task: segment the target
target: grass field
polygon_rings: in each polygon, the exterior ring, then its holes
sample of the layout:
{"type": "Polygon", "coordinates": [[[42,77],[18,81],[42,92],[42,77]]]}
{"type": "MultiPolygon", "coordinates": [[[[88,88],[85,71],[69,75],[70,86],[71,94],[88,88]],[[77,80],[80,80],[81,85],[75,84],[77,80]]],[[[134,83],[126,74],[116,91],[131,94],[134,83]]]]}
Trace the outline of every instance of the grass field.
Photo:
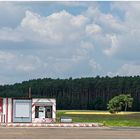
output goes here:
{"type": "Polygon", "coordinates": [[[80,110],[58,110],[57,113],[57,121],[59,121],[61,116],[68,116],[72,118],[73,120],[73,122],[95,122],[104,123],[105,126],[140,126],[140,112],[121,112],[117,114],[110,114],[109,112],[105,111],[96,111],[80,110]]]}

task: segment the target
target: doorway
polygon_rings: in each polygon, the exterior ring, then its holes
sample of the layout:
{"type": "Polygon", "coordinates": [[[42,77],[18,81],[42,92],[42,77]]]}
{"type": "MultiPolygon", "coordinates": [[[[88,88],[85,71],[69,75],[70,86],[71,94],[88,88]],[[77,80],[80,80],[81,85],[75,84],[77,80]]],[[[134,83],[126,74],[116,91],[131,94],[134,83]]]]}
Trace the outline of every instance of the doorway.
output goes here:
{"type": "Polygon", "coordinates": [[[43,118],[41,119],[46,118],[52,118],[52,106],[36,106],[35,109],[35,118],[41,118],[39,119],[43,118]]]}

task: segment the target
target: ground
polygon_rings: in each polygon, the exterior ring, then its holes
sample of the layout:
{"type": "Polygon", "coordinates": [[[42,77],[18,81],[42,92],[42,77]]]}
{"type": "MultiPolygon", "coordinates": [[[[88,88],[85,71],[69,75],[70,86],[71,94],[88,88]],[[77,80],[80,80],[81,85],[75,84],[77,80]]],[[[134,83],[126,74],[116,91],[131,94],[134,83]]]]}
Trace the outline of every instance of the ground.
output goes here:
{"type": "Polygon", "coordinates": [[[129,139],[140,139],[140,128],[103,128],[99,128],[95,127],[93,128],[0,128],[0,139],[38,139],[76,139],[115,139],[129,139]]]}
{"type": "Polygon", "coordinates": [[[1,127],[0,130],[0,139],[51,139],[100,139],[140,139],[140,127],[137,126],[140,126],[140,112],[122,112],[118,114],[111,114],[106,111],[87,111],[76,110],[78,111],[73,110],[69,111],[65,110],[61,110],[57,111],[57,122],[60,121],[60,117],[63,116],[67,116],[72,117],[74,123],[75,122],[98,122],[103,123],[106,125],[103,127],[93,127],[89,128],[85,127],[81,128],[61,128],[63,127],[57,128],[50,128],[42,127],[44,128],[34,127],[23,128],[17,127],[11,128],[1,127]],[[116,127],[116,126],[126,126],[124,127],[116,127]],[[111,127],[109,127],[107,126],[111,126],[111,127]],[[125,127],[128,126],[130,127],[125,127]]]}
{"type": "Polygon", "coordinates": [[[111,114],[107,111],[92,111],[88,110],[90,111],[85,110],[81,111],[82,110],[58,110],[57,113],[57,122],[60,121],[60,117],[63,116],[68,116],[72,118],[73,120],[73,122],[97,122],[102,123],[106,126],[140,126],[140,112],[121,112],[117,114],[111,114]]]}

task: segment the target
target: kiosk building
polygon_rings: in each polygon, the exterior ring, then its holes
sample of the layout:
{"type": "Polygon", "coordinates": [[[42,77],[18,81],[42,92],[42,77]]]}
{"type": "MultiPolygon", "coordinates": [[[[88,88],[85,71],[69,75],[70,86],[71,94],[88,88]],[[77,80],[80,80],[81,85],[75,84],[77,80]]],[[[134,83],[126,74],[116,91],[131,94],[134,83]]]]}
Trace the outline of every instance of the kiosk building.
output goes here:
{"type": "Polygon", "coordinates": [[[55,99],[41,98],[24,98],[26,99],[20,98],[0,98],[0,122],[3,123],[52,123],[56,121],[56,101],[55,99]]]}

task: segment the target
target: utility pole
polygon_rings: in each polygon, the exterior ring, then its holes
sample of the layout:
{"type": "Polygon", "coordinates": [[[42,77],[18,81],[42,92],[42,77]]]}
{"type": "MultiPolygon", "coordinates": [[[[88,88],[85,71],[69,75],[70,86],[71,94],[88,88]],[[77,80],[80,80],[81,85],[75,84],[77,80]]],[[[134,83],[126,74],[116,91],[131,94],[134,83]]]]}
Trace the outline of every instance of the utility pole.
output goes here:
{"type": "Polygon", "coordinates": [[[31,98],[31,87],[29,87],[29,98],[31,98]]]}

